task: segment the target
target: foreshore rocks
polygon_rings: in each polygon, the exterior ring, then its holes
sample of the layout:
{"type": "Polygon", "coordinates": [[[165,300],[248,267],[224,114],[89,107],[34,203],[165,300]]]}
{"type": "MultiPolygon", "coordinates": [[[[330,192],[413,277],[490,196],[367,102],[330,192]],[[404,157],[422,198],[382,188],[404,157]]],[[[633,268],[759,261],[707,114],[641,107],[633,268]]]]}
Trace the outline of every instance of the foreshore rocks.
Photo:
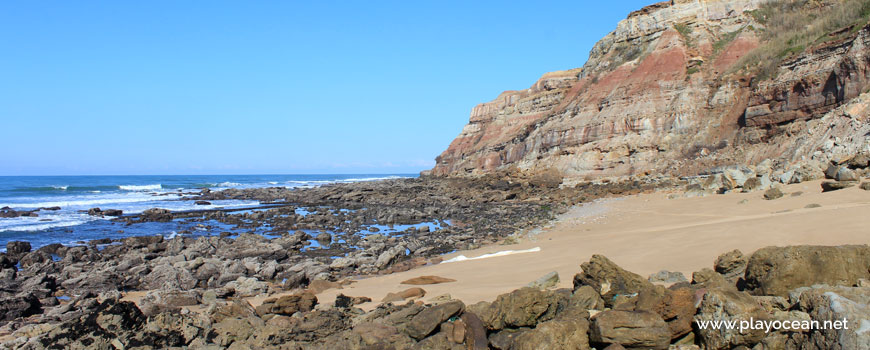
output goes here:
{"type": "MultiPolygon", "coordinates": [[[[266,189],[202,191],[198,200],[245,199],[261,201],[263,208],[230,211],[217,208],[183,212],[153,209],[112,219],[129,225],[184,220],[211,225],[210,220],[233,226],[236,233],[190,236],[182,233],[95,240],[76,246],[53,244],[33,249],[28,242],[10,242],[0,257],[0,308],[5,316],[0,321],[0,336],[21,329],[36,329],[68,323],[92,314],[107,300],[129,294],[138,304],[137,310],[148,319],[186,314],[191,308],[211,310],[212,324],[223,323],[211,333],[226,346],[231,328],[246,327],[250,329],[289,322],[286,318],[310,313],[315,304],[309,301],[292,301],[284,296],[310,290],[312,295],[328,288],[343,288],[349,276],[385,274],[440,262],[439,254],[496,243],[505,236],[544,225],[569,205],[607,196],[638,193],[676,186],[672,179],[653,177],[565,184],[554,174],[543,176],[521,172],[506,172],[474,179],[429,177],[331,185],[302,189],[266,189]],[[264,298],[267,306],[247,307],[241,302],[249,297],[264,298]],[[223,315],[240,314],[258,318],[232,322],[223,315]]],[[[353,310],[355,305],[371,298],[355,296],[342,301],[344,311],[323,313],[333,322],[347,322],[342,315],[353,310]]],[[[415,301],[425,295],[425,290],[415,286],[391,299],[394,304],[415,301]]],[[[466,317],[480,327],[468,326],[479,345],[486,338],[480,318],[466,317]]],[[[320,339],[321,328],[315,327],[300,333],[299,339],[320,339]]],[[[408,283],[451,283],[446,279],[433,276],[408,283]]],[[[270,345],[264,335],[246,335],[270,345]]],[[[108,215],[111,211],[93,209],[94,215],[108,215]]]]}
{"type": "MultiPolygon", "coordinates": [[[[767,284],[790,286],[785,296],[770,294],[780,290],[745,290],[740,284],[728,282],[726,275],[742,269],[745,260],[739,252],[729,252],[716,259],[715,270],[727,272],[717,278],[709,277],[703,282],[679,282],[669,286],[653,285],[624,270],[603,256],[594,256],[578,274],[576,288],[548,290],[527,287],[502,295],[493,301],[469,305],[448,298],[427,304],[419,301],[384,303],[368,312],[355,308],[351,298],[340,294],[334,306],[319,305],[315,295],[304,291],[267,299],[255,308],[242,298],[225,299],[181,291],[152,291],[138,305],[120,299],[117,292],[105,293],[96,298],[77,298],[80,311],[58,323],[21,327],[18,337],[2,343],[0,347],[21,349],[156,348],[183,347],[195,348],[266,349],[509,349],[863,349],[870,345],[870,338],[862,326],[870,316],[870,287],[863,278],[846,285],[809,284],[821,281],[792,278],[789,274],[770,275],[767,284]],[[710,326],[709,321],[749,321],[771,322],[850,321],[848,329],[732,329],[710,326]],[[203,303],[206,307],[197,312],[185,307],[203,303]],[[608,284],[625,294],[611,293],[608,284]]],[[[768,247],[750,255],[744,278],[750,281],[756,264],[766,264],[771,255],[793,257],[795,266],[824,266],[828,257],[834,261],[859,254],[856,246],[824,247],[768,247]],[[825,251],[821,254],[805,260],[802,252],[825,251]]]]}

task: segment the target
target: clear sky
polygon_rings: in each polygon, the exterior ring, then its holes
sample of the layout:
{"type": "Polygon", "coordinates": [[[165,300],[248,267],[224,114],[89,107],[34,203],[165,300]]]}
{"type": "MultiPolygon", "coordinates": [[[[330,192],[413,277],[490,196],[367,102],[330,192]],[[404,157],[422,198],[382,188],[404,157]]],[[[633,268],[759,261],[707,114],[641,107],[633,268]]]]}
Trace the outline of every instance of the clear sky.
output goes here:
{"type": "Polygon", "coordinates": [[[593,45],[631,11],[656,1],[574,1],[551,2],[403,1],[2,1],[0,10],[0,175],[352,173],[409,173],[427,169],[466,124],[472,106],[495,98],[503,90],[526,89],[545,72],[583,66],[593,45]]]}

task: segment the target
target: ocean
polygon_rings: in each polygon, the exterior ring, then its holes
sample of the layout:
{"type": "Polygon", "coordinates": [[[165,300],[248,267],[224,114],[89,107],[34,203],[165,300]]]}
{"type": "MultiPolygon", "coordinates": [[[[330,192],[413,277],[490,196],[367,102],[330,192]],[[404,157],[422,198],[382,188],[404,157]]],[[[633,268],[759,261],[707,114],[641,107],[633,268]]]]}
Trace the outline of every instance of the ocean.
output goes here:
{"type": "Polygon", "coordinates": [[[128,226],[105,217],[91,216],[86,213],[88,209],[94,208],[123,210],[124,214],[135,214],[151,208],[162,208],[174,211],[216,208],[245,208],[259,205],[258,201],[241,201],[237,200],[211,201],[211,205],[195,205],[193,200],[181,200],[202,188],[217,190],[233,188],[284,187],[290,188],[310,187],[333,183],[367,181],[393,178],[416,177],[416,174],[377,174],[345,175],[178,175],[156,176],[0,176],[0,208],[8,207],[17,211],[59,207],[59,210],[38,210],[35,217],[0,218],[0,251],[4,251],[8,241],[29,241],[34,248],[55,243],[78,245],[94,239],[110,238],[115,239],[138,235],[151,235],[156,234],[173,235],[182,230],[213,234],[222,227],[206,229],[202,225],[187,227],[181,222],[136,224],[128,226]]]}

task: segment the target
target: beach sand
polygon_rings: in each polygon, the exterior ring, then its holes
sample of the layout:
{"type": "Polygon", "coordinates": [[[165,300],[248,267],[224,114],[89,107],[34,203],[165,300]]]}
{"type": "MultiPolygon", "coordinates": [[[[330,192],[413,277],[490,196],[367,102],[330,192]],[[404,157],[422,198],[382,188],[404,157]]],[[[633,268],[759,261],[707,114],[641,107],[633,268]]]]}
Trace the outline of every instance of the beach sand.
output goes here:
{"type": "Polygon", "coordinates": [[[432,265],[400,273],[359,279],[353,284],[342,289],[331,289],[317,295],[321,304],[331,304],[339,293],[351,296],[367,296],[375,301],[361,305],[365,309],[374,308],[386,294],[413,287],[399,282],[418,276],[432,275],[455,279],[456,282],[422,286],[427,292],[424,301],[446,293],[468,304],[493,300],[499,295],[521,287],[551,271],[557,271],[562,279],[558,287],[571,287],[573,277],[593,254],[603,254],[627,270],[646,276],[662,270],[683,272],[690,280],[692,272],[712,266],[717,256],[737,248],[747,255],[764,246],[870,244],[870,192],[855,187],[821,194],[820,181],[783,186],[784,197],[776,200],[764,200],[762,192],[725,194],[702,197],[668,199],[670,193],[656,193],[604,200],[573,208],[539,233],[522,237],[519,244],[491,246],[444,255],[445,260],[461,255],[471,258],[485,254],[508,250],[525,250],[539,247],[540,251],[482,259],[432,265]],[[810,204],[820,204],[819,208],[805,208],[810,204]]]}

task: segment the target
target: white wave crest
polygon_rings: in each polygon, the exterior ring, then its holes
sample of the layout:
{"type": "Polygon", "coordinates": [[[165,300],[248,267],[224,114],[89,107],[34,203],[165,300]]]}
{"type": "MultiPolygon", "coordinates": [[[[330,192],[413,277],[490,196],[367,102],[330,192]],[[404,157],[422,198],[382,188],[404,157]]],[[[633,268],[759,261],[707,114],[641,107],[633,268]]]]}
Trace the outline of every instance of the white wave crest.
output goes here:
{"type": "Polygon", "coordinates": [[[55,189],[62,190],[64,191],[68,189],[69,186],[67,185],[52,185],[51,187],[55,189]]]}
{"type": "Polygon", "coordinates": [[[541,247],[536,247],[531,249],[523,250],[513,250],[501,251],[494,253],[485,254],[480,256],[469,258],[463,255],[460,255],[451,259],[441,262],[444,263],[448,263],[464,261],[472,260],[476,260],[489,258],[509,255],[525,253],[537,252],[541,251],[541,247]]]}
{"type": "Polygon", "coordinates": [[[163,189],[161,184],[152,184],[150,185],[118,185],[119,189],[129,191],[151,191],[163,189]]]}

